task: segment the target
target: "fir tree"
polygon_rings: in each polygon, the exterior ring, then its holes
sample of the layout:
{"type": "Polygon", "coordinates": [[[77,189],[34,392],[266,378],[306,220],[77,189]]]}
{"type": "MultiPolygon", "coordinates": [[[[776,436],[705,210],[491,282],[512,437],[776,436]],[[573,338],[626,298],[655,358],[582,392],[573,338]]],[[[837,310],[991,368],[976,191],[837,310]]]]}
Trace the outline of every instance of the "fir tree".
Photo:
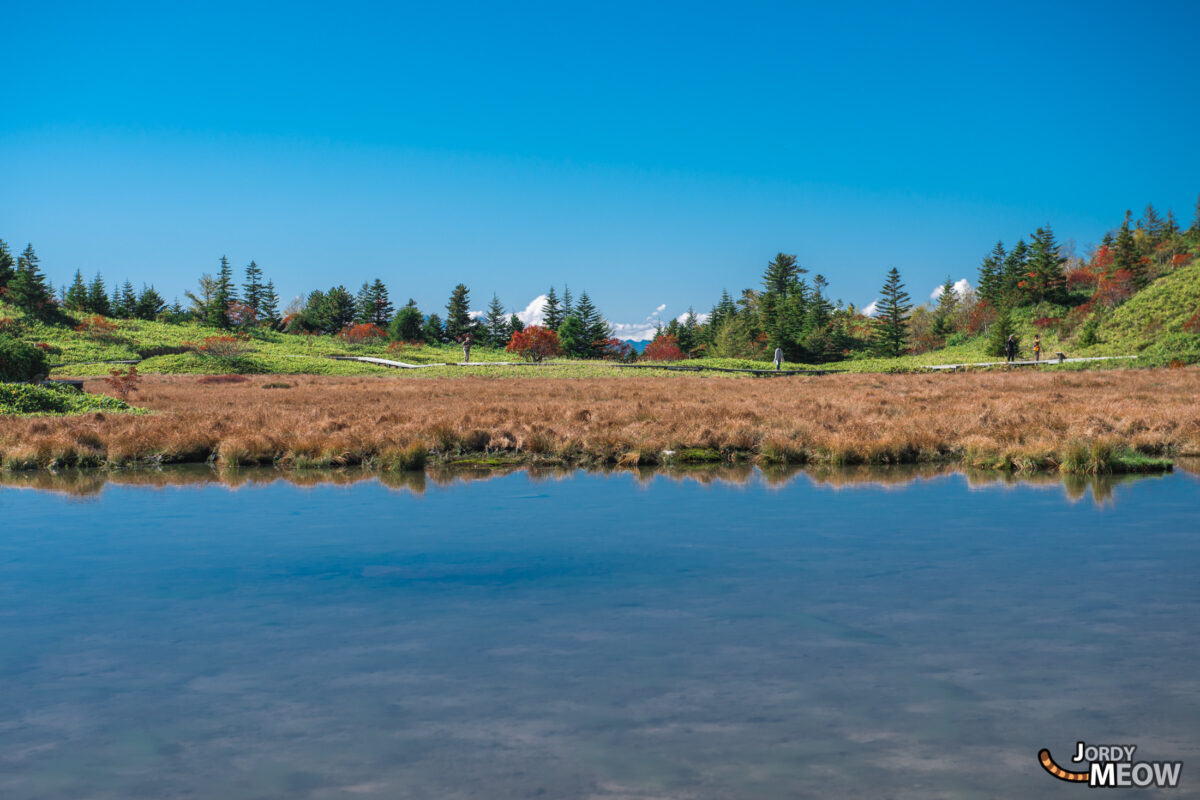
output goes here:
{"type": "Polygon", "coordinates": [[[412,342],[420,341],[426,338],[421,330],[425,321],[424,316],[419,310],[415,300],[410,299],[407,304],[396,313],[389,326],[389,336],[392,340],[412,342]]]}
{"type": "Polygon", "coordinates": [[[440,318],[436,313],[430,315],[425,319],[422,329],[422,334],[426,342],[433,344],[440,344],[446,338],[445,331],[440,318]]]}
{"type": "Polygon", "coordinates": [[[390,300],[388,289],[380,278],[376,278],[372,283],[370,292],[373,312],[371,320],[374,324],[384,327],[388,325],[394,313],[394,307],[390,300]]]}
{"type": "Polygon", "coordinates": [[[1065,275],[1062,267],[1066,259],[1059,255],[1057,242],[1051,228],[1048,223],[1044,228],[1038,228],[1033,235],[1029,256],[1026,263],[1025,294],[1035,301],[1047,301],[1057,303],[1065,302],[1065,275]]]}
{"type": "Polygon", "coordinates": [[[782,253],[778,253],[768,264],[763,276],[764,291],[769,294],[774,294],[780,297],[787,297],[794,289],[801,275],[808,271],[798,265],[796,256],[782,253]]]}
{"type": "MultiPolygon", "coordinates": [[[[8,245],[4,240],[0,239],[0,290],[8,285],[15,276],[14,261],[13,257],[8,245]]],[[[1200,203],[1197,208],[1200,209],[1200,203]]]]}
{"type": "Polygon", "coordinates": [[[910,297],[905,290],[898,269],[892,267],[881,290],[881,299],[878,305],[875,340],[878,351],[884,355],[896,357],[902,354],[907,337],[908,320],[911,309],[910,297]]]}
{"type": "Polygon", "coordinates": [[[87,293],[86,310],[91,313],[103,316],[112,316],[112,310],[102,274],[97,273],[88,288],[87,293]]]}
{"type": "Polygon", "coordinates": [[[469,311],[469,290],[465,284],[460,283],[454,288],[446,305],[447,316],[444,328],[444,336],[452,341],[457,341],[459,337],[472,331],[473,327],[469,311]]]}
{"type": "Polygon", "coordinates": [[[587,331],[582,321],[573,314],[565,317],[560,326],[558,332],[559,345],[567,355],[577,358],[588,358],[591,354],[591,344],[587,337],[587,331]]]}
{"type": "Polygon", "coordinates": [[[371,296],[371,288],[369,282],[364,282],[361,286],[355,298],[355,322],[362,324],[371,322],[374,316],[373,312],[371,296]]]}
{"type": "Polygon", "coordinates": [[[1148,203],[1138,224],[1145,232],[1151,245],[1156,244],[1162,239],[1164,228],[1164,222],[1154,207],[1152,203],[1148,203]]]}
{"type": "Polygon", "coordinates": [[[227,257],[222,255],[218,272],[216,276],[211,299],[207,305],[206,314],[208,323],[214,327],[225,328],[230,326],[228,311],[230,305],[238,300],[234,288],[233,272],[227,257]]]}
{"type": "Polygon", "coordinates": [[[70,286],[67,290],[63,298],[63,304],[65,308],[75,311],[83,312],[88,310],[88,289],[82,278],[81,271],[77,270],[70,286]]]}
{"type": "Polygon", "coordinates": [[[1145,285],[1146,277],[1144,267],[1140,257],[1134,236],[1130,228],[1130,222],[1131,212],[1127,210],[1121,227],[1118,232],[1113,248],[1113,270],[1126,270],[1133,276],[1135,284],[1139,287],[1145,285]]]}
{"type": "Polygon", "coordinates": [[[264,287],[262,283],[263,272],[253,259],[245,268],[245,281],[243,285],[242,302],[255,312],[255,318],[262,318],[262,304],[264,287]]]}
{"type": "Polygon", "coordinates": [[[561,324],[565,315],[564,314],[553,286],[551,286],[547,294],[543,309],[543,326],[550,330],[556,331],[561,324]]]}
{"type": "Polygon", "coordinates": [[[997,305],[1005,305],[1011,302],[1018,294],[1020,282],[1026,279],[1028,247],[1022,238],[1006,256],[1003,264],[1000,296],[997,301],[997,305]]]}
{"type": "Polygon", "coordinates": [[[584,291],[575,307],[574,315],[582,323],[588,344],[589,355],[599,355],[597,350],[596,343],[610,338],[611,329],[591,300],[586,291],[584,291]]]}
{"type": "Polygon", "coordinates": [[[484,318],[484,323],[489,344],[494,347],[504,347],[512,336],[505,310],[498,296],[494,294],[484,318]]]}
{"type": "Polygon", "coordinates": [[[132,282],[126,279],[120,289],[116,296],[114,304],[114,311],[116,316],[127,319],[135,318],[137,310],[137,296],[132,282]]]}
{"type": "Polygon", "coordinates": [[[135,317],[145,320],[153,320],[167,308],[165,301],[152,284],[150,287],[144,286],[137,298],[134,311],[135,317]]]}
{"type": "Polygon", "coordinates": [[[30,243],[18,258],[16,272],[6,286],[7,298],[15,305],[36,316],[46,316],[55,308],[52,292],[40,270],[40,260],[30,243]]]}
{"type": "Polygon", "coordinates": [[[572,296],[568,286],[564,283],[564,290],[562,302],[563,319],[575,313],[572,296]]]}
{"type": "Polygon", "coordinates": [[[315,303],[310,298],[310,304],[313,312],[310,318],[317,323],[320,329],[328,333],[338,333],[353,323],[355,318],[355,302],[354,297],[342,284],[334,287],[319,297],[315,303]]]}
{"type": "Polygon", "coordinates": [[[948,275],[939,295],[937,305],[934,311],[934,321],[932,329],[935,336],[946,337],[952,330],[952,318],[957,309],[957,295],[952,277],[948,275]]]}
{"type": "Polygon", "coordinates": [[[262,289],[258,319],[269,323],[273,326],[277,325],[279,321],[279,299],[272,280],[268,280],[262,289]]]}
{"type": "Polygon", "coordinates": [[[1004,278],[1004,268],[1006,253],[1002,242],[998,241],[992,250],[983,260],[980,266],[978,283],[980,299],[985,301],[994,306],[999,304],[1003,292],[1004,278]]]}
{"type": "Polygon", "coordinates": [[[1015,327],[1013,323],[1010,309],[1006,307],[1000,309],[998,317],[989,330],[985,353],[990,356],[999,357],[1006,355],[1006,342],[1009,336],[1015,333],[1015,327]]]}
{"type": "Polygon", "coordinates": [[[525,330],[525,325],[518,315],[514,313],[511,316],[509,320],[509,328],[513,333],[525,330]]]}

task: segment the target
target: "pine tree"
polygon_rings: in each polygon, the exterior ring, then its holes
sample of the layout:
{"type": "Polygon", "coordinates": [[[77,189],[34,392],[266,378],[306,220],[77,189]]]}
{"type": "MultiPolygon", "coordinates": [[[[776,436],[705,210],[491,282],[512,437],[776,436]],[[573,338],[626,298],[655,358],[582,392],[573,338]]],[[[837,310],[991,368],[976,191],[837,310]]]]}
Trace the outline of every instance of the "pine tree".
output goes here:
{"type": "Polygon", "coordinates": [[[488,342],[493,347],[504,347],[512,336],[505,310],[498,296],[494,294],[489,304],[484,320],[488,342]]]}
{"type": "Polygon", "coordinates": [[[1145,232],[1151,244],[1156,244],[1161,240],[1164,229],[1164,222],[1157,212],[1152,203],[1148,203],[1138,224],[1145,232]]]}
{"type": "Polygon", "coordinates": [[[88,303],[88,289],[82,278],[81,271],[77,270],[70,286],[67,290],[63,298],[63,303],[64,307],[70,310],[80,312],[87,311],[88,303]]]}
{"type": "Polygon", "coordinates": [[[15,276],[14,261],[13,257],[8,245],[4,240],[0,239],[0,290],[8,285],[15,276]]]}
{"type": "Polygon", "coordinates": [[[599,355],[596,343],[610,338],[611,329],[589,297],[586,291],[583,291],[574,310],[574,316],[579,319],[584,329],[584,334],[588,343],[589,355],[599,355]]]}
{"type": "Polygon", "coordinates": [[[243,297],[242,302],[254,312],[256,319],[262,319],[262,304],[264,287],[262,283],[263,272],[253,259],[245,268],[245,281],[243,285],[243,297]]]}
{"type": "Polygon", "coordinates": [[[446,305],[447,316],[444,328],[445,337],[453,341],[457,341],[459,337],[472,331],[472,322],[469,312],[469,290],[465,284],[460,283],[454,288],[446,305]]]}
{"type": "Polygon", "coordinates": [[[1065,275],[1062,267],[1066,259],[1059,255],[1057,242],[1051,228],[1048,223],[1044,228],[1038,228],[1033,235],[1028,259],[1026,264],[1025,295],[1032,298],[1035,302],[1044,301],[1059,303],[1065,302],[1065,275]]]}
{"type": "Polygon", "coordinates": [[[1132,275],[1136,286],[1144,286],[1147,281],[1144,266],[1140,257],[1134,236],[1130,228],[1130,222],[1131,212],[1127,210],[1124,220],[1115,240],[1113,251],[1113,270],[1126,270],[1132,275]]]}
{"type": "Polygon", "coordinates": [[[568,286],[564,283],[564,290],[562,302],[563,317],[565,318],[575,313],[572,296],[568,286]]]}
{"type": "Polygon", "coordinates": [[[137,309],[137,296],[132,282],[126,279],[117,294],[114,304],[114,308],[115,316],[127,319],[135,318],[137,309]]]}
{"type": "Polygon", "coordinates": [[[399,310],[389,325],[389,337],[394,341],[414,342],[423,340],[425,337],[422,331],[422,327],[425,321],[424,316],[418,309],[416,301],[410,298],[407,304],[399,310]]]}
{"type": "Polygon", "coordinates": [[[13,304],[32,314],[40,316],[48,315],[55,308],[53,295],[40,268],[40,260],[30,243],[18,258],[15,274],[6,287],[7,297],[13,304]]]}
{"type": "Polygon", "coordinates": [[[564,314],[553,286],[551,286],[546,296],[545,303],[543,307],[543,326],[552,331],[557,331],[563,320],[564,314]]]}
{"type": "Polygon", "coordinates": [[[279,311],[278,309],[279,299],[272,280],[268,280],[262,290],[259,310],[258,319],[269,323],[273,326],[279,322],[279,311]]]}
{"type": "Polygon", "coordinates": [[[346,287],[339,285],[332,288],[322,296],[316,308],[315,318],[322,330],[328,333],[338,333],[353,323],[355,318],[355,299],[346,287]]]}
{"type": "Polygon", "coordinates": [[[910,298],[904,288],[898,269],[892,267],[881,290],[881,298],[876,319],[876,346],[881,354],[894,357],[902,354],[907,336],[908,320],[911,307],[910,298]]]}
{"type": "Polygon", "coordinates": [[[786,298],[794,289],[801,275],[808,271],[799,266],[795,255],[784,254],[780,252],[768,264],[763,276],[764,289],[766,293],[786,298]]]}
{"type": "Polygon", "coordinates": [[[1196,244],[1200,244],[1200,196],[1198,196],[1195,207],[1193,222],[1187,232],[1187,234],[1196,244]]]}
{"type": "Polygon", "coordinates": [[[1015,333],[1015,328],[1011,314],[1011,310],[1007,307],[1000,309],[998,317],[989,330],[985,353],[990,356],[999,357],[1006,355],[1006,342],[1009,336],[1015,333]]]}
{"type": "Polygon", "coordinates": [[[1173,241],[1180,235],[1180,229],[1176,220],[1172,209],[1168,209],[1166,222],[1164,223],[1163,234],[1164,240],[1173,241]]]}
{"type": "Polygon", "coordinates": [[[588,358],[591,354],[591,344],[587,337],[587,331],[582,321],[573,314],[565,317],[557,332],[560,347],[567,355],[577,358],[588,358]]]}
{"type": "Polygon", "coordinates": [[[192,303],[191,313],[193,317],[199,321],[207,323],[211,317],[217,283],[215,278],[210,273],[203,273],[198,280],[198,294],[185,290],[185,295],[192,303]]]}
{"type": "Polygon", "coordinates": [[[355,298],[355,323],[366,323],[373,321],[373,306],[371,294],[371,288],[369,282],[364,282],[361,286],[355,298]]]}
{"type": "Polygon", "coordinates": [[[934,311],[934,322],[932,330],[935,335],[941,337],[947,336],[952,330],[952,318],[957,308],[957,295],[952,277],[948,275],[939,295],[937,305],[934,311]]]}
{"type": "Polygon", "coordinates": [[[211,299],[206,310],[207,322],[215,327],[226,328],[230,326],[230,321],[228,315],[228,309],[231,304],[237,301],[234,285],[232,269],[227,256],[221,256],[219,270],[216,276],[211,299]]]}
{"type": "Polygon", "coordinates": [[[1012,302],[1018,295],[1020,282],[1027,278],[1027,258],[1029,249],[1022,238],[1006,256],[1003,263],[1001,287],[1001,296],[998,300],[997,305],[1006,305],[1012,302]]]}
{"type": "Polygon", "coordinates": [[[372,315],[370,321],[381,327],[387,327],[394,313],[394,307],[390,300],[388,289],[380,278],[376,278],[372,283],[370,293],[372,309],[372,315]]]}
{"type": "Polygon", "coordinates": [[[145,320],[153,320],[167,308],[165,301],[152,284],[148,287],[144,285],[136,300],[134,314],[137,318],[145,320]]]}
{"type": "Polygon", "coordinates": [[[103,316],[112,316],[112,310],[102,274],[97,273],[87,290],[86,310],[91,313],[103,316]]]}
{"type": "Polygon", "coordinates": [[[998,241],[990,253],[983,260],[980,264],[978,286],[980,299],[985,301],[994,306],[999,305],[1003,293],[1004,277],[1004,268],[1006,253],[1002,242],[998,241]]]}
{"type": "Polygon", "coordinates": [[[440,318],[436,313],[429,315],[425,320],[422,327],[422,334],[426,342],[436,345],[442,343],[446,336],[444,327],[440,318]]]}
{"type": "Polygon", "coordinates": [[[511,316],[509,320],[509,328],[513,333],[525,330],[525,325],[518,315],[514,313],[511,316]]]}

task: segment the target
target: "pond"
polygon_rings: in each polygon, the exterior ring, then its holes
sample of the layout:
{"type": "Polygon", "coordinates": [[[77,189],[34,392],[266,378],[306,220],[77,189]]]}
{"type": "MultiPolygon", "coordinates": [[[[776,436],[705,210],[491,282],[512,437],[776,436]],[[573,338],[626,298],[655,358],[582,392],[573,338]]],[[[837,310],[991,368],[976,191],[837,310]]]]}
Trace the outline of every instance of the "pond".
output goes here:
{"type": "MultiPolygon", "coordinates": [[[[270,470],[218,474],[206,468],[120,475],[9,476],[0,491],[0,792],[4,798],[709,798],[1058,796],[1067,790],[1036,763],[1044,746],[1067,768],[1076,743],[1136,743],[1146,759],[1194,758],[1200,739],[1200,479],[1186,472],[1126,481],[999,480],[937,469],[841,472],[551,473],[376,477],[343,473],[287,480],[270,470]]],[[[1198,764],[1184,763],[1183,791],[1196,792],[1198,764]]]]}

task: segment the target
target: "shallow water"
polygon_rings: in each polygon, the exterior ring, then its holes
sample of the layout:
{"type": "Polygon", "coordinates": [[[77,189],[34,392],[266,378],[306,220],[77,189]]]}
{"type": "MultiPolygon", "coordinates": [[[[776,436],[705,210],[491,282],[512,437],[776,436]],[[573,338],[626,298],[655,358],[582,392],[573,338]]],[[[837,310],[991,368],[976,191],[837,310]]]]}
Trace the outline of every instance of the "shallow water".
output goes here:
{"type": "Polygon", "coordinates": [[[1183,788],[1162,796],[1195,796],[1200,788],[1200,479],[1185,473],[1120,482],[1004,481],[933,470],[842,473],[508,474],[475,481],[404,476],[388,486],[368,476],[302,487],[266,470],[217,475],[203,469],[116,476],[13,476],[0,495],[0,798],[527,798],[1057,797],[1071,790],[1041,771],[1035,753],[1047,746],[1066,767],[1076,741],[1139,744],[1139,759],[1184,758],[1183,788]]]}

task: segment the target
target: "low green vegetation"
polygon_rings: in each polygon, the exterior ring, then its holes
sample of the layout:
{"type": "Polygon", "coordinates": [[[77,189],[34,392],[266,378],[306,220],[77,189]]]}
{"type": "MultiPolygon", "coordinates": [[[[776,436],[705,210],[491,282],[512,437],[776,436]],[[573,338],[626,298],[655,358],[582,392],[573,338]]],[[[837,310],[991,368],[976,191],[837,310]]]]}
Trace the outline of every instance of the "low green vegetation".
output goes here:
{"type": "Polygon", "coordinates": [[[122,400],[105,395],[85,393],[71,386],[6,383],[0,385],[0,415],[8,416],[57,415],[85,414],[95,412],[128,412],[137,410],[122,400]]]}

